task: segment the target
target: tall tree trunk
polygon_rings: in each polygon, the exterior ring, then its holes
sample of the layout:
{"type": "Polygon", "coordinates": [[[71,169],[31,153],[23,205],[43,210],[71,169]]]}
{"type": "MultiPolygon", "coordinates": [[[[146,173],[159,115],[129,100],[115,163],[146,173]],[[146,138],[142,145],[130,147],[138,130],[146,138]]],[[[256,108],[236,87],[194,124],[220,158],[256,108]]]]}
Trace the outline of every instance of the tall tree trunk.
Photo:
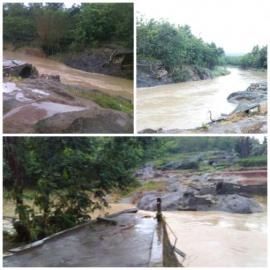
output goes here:
{"type": "MultiPolygon", "coordinates": [[[[5,137],[4,140],[4,145],[5,143],[8,164],[12,172],[12,174],[14,178],[14,196],[13,194],[16,204],[16,206],[19,207],[23,206],[23,167],[19,160],[18,159],[18,153],[17,153],[19,146],[19,140],[22,138],[12,137],[5,137]]],[[[23,221],[23,214],[19,212],[19,219],[23,221]]]]}

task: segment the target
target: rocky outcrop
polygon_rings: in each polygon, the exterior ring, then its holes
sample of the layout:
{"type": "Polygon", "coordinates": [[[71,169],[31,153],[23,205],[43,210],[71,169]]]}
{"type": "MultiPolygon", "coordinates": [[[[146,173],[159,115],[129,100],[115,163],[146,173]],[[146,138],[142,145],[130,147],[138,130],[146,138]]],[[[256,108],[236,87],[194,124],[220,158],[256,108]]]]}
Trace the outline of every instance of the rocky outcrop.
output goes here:
{"type": "Polygon", "coordinates": [[[150,164],[145,164],[144,166],[140,168],[136,171],[134,176],[139,179],[142,180],[147,180],[159,175],[155,169],[153,165],[154,164],[148,163],[150,164]]]}
{"type": "Polygon", "coordinates": [[[83,111],[68,112],[56,114],[48,118],[40,120],[34,127],[34,130],[39,133],[131,133],[133,126],[133,121],[127,114],[109,109],[95,108],[89,108],[83,111]]]}
{"type": "MultiPolygon", "coordinates": [[[[3,98],[4,116],[3,128],[5,133],[33,133],[37,132],[42,133],[133,133],[133,119],[129,114],[119,111],[102,107],[90,99],[77,96],[74,90],[83,91],[86,89],[70,87],[61,83],[60,76],[56,75],[41,74],[39,77],[31,78],[31,77],[19,80],[13,77],[4,79],[3,90],[4,94],[3,98]]],[[[89,93],[100,93],[95,89],[87,89],[88,94],[89,93]]],[[[105,99],[106,94],[103,94],[105,99]]]]}
{"type": "Polygon", "coordinates": [[[6,77],[12,76],[16,77],[27,78],[37,78],[39,74],[38,73],[37,69],[31,64],[22,61],[14,60],[7,60],[3,62],[3,76],[6,77]]]}
{"type": "MultiPolygon", "coordinates": [[[[174,171],[169,171],[163,172],[162,178],[166,185],[166,190],[162,192],[157,191],[143,192],[137,198],[137,206],[139,209],[155,211],[156,209],[156,198],[162,198],[162,210],[201,211],[222,211],[236,213],[252,213],[264,211],[262,207],[252,196],[257,195],[266,196],[267,192],[267,176],[265,170],[232,171],[216,173],[196,174],[186,174],[182,177],[174,171]]],[[[153,178],[151,181],[155,181],[153,178]]]]}
{"type": "Polygon", "coordinates": [[[132,79],[133,77],[133,51],[129,49],[117,48],[101,48],[97,49],[93,49],[83,52],[79,53],[67,54],[63,60],[65,64],[74,68],[83,70],[89,72],[99,73],[109,75],[117,76],[132,79]]]}
{"type": "Polygon", "coordinates": [[[260,105],[267,102],[267,85],[266,81],[261,83],[253,83],[244,91],[233,92],[233,93],[228,96],[227,100],[231,103],[236,104],[238,105],[235,110],[231,113],[231,115],[241,113],[247,113],[255,111],[259,112],[260,110],[260,105]]]}
{"type": "Polygon", "coordinates": [[[209,69],[196,66],[184,65],[180,67],[176,67],[173,71],[168,71],[161,61],[157,60],[145,60],[139,59],[137,62],[137,86],[140,87],[151,87],[151,86],[167,84],[179,82],[192,81],[204,80],[213,78],[211,71],[209,69]]]}
{"type": "Polygon", "coordinates": [[[138,60],[137,63],[137,86],[140,87],[149,87],[157,85],[161,85],[166,84],[173,83],[173,79],[172,78],[167,71],[161,61],[155,60],[150,61],[146,60],[138,60]]]}

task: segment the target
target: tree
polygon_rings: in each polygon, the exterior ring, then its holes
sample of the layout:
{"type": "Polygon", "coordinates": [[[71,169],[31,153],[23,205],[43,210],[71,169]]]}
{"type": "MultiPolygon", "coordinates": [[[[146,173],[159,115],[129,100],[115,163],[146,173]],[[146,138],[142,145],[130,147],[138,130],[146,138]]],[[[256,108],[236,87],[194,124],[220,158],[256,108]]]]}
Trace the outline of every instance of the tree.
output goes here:
{"type": "Polygon", "coordinates": [[[242,137],[244,138],[239,138],[237,142],[236,141],[235,150],[238,153],[241,158],[244,158],[250,156],[252,148],[252,143],[249,137],[242,137]]]}

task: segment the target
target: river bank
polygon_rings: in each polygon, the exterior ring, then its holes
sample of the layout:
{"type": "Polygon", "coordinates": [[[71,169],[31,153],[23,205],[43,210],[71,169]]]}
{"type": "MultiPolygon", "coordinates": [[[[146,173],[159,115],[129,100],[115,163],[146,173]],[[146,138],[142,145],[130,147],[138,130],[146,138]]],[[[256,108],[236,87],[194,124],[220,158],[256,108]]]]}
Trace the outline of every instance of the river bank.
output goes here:
{"type": "MultiPolygon", "coordinates": [[[[222,114],[229,114],[235,110],[236,105],[227,101],[228,96],[234,92],[246,90],[252,83],[258,83],[266,81],[266,73],[261,71],[243,70],[233,68],[229,68],[231,74],[210,80],[173,84],[139,89],[137,93],[137,130],[142,133],[203,133],[212,132],[211,127],[205,128],[212,119],[219,119],[222,114]],[[211,119],[209,113],[209,112],[211,112],[211,119]]],[[[264,132],[266,127],[266,110],[260,116],[255,116],[250,120],[245,120],[243,124],[238,125],[237,121],[232,126],[220,125],[220,129],[216,133],[249,133],[249,129],[253,134],[257,125],[258,131],[264,132]]]]}
{"type": "Polygon", "coordinates": [[[227,75],[231,72],[224,66],[216,66],[215,68],[211,69],[201,67],[192,65],[184,65],[180,68],[176,69],[172,72],[169,72],[165,67],[162,62],[157,60],[153,60],[139,59],[137,63],[137,87],[142,88],[147,87],[151,87],[159,85],[165,85],[175,83],[190,81],[195,81],[212,79],[216,77],[221,76],[227,75]]]}

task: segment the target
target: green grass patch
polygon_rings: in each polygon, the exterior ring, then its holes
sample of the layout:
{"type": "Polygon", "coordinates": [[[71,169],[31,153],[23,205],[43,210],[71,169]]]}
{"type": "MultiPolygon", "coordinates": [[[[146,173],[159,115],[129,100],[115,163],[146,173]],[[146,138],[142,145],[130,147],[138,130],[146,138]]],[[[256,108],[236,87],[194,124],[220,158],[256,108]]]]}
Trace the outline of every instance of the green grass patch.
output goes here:
{"type": "Polygon", "coordinates": [[[247,167],[262,166],[266,166],[267,164],[267,156],[265,155],[263,156],[254,156],[246,158],[243,158],[238,161],[238,163],[240,166],[247,167]]]}
{"type": "Polygon", "coordinates": [[[130,114],[134,113],[133,112],[133,106],[132,102],[119,97],[114,97],[101,92],[96,90],[88,90],[73,88],[68,87],[66,90],[70,93],[78,97],[91,100],[99,105],[104,108],[109,108],[114,110],[121,111],[130,114]]]}
{"type": "Polygon", "coordinates": [[[213,77],[224,76],[230,74],[230,71],[224,66],[216,66],[212,71],[211,69],[211,73],[213,77]]]}
{"type": "Polygon", "coordinates": [[[149,181],[143,184],[137,181],[136,183],[131,186],[119,192],[120,197],[127,197],[133,193],[136,192],[141,192],[158,191],[164,191],[166,188],[166,183],[161,181],[149,181]]]}

